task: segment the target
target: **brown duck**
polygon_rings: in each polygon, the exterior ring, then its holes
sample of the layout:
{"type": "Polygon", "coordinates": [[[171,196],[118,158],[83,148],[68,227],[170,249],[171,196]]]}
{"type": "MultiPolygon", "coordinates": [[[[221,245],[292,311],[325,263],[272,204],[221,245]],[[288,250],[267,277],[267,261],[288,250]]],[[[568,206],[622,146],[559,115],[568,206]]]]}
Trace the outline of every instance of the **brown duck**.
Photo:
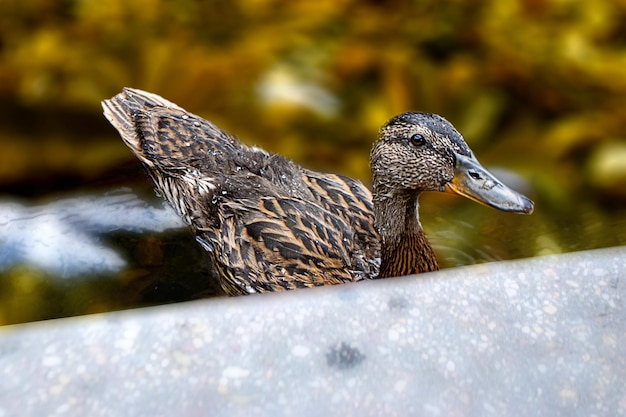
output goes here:
{"type": "Polygon", "coordinates": [[[118,131],[125,143],[141,161],[160,193],[192,227],[197,240],[206,251],[220,278],[220,284],[228,294],[235,295],[282,290],[412,274],[440,269],[436,257],[422,230],[418,215],[418,198],[422,191],[449,191],[504,211],[519,213],[532,213],[533,202],[507,187],[481,166],[461,136],[449,122],[438,115],[423,113],[403,113],[393,118],[381,129],[379,139],[374,143],[370,158],[373,181],[373,194],[359,181],[338,175],[309,171],[278,155],[245,145],[213,124],[154,94],[126,87],[123,92],[103,102],[104,114],[118,131]]]}

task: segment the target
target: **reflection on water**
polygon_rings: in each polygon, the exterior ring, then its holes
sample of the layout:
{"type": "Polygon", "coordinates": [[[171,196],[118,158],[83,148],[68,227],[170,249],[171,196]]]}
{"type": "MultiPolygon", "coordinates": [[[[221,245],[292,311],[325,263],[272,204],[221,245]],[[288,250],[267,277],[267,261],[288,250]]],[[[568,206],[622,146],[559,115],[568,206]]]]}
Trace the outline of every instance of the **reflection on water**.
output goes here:
{"type": "Polygon", "coordinates": [[[169,206],[155,198],[148,203],[127,190],[117,190],[103,195],[71,196],[40,205],[26,204],[22,201],[0,201],[0,325],[109,311],[148,305],[187,300],[199,297],[219,294],[219,290],[192,235],[182,221],[169,206]]]}
{"type": "Polygon", "coordinates": [[[19,264],[26,264],[61,278],[70,278],[85,274],[118,272],[127,265],[120,253],[99,238],[104,234],[120,230],[138,232],[145,231],[162,232],[169,229],[181,228],[185,226],[183,222],[170,207],[164,203],[161,207],[152,206],[138,198],[127,190],[118,190],[102,196],[86,196],[62,199],[45,205],[31,206],[12,201],[0,201],[0,239],[3,243],[0,249],[0,270],[7,270],[19,264]]]}

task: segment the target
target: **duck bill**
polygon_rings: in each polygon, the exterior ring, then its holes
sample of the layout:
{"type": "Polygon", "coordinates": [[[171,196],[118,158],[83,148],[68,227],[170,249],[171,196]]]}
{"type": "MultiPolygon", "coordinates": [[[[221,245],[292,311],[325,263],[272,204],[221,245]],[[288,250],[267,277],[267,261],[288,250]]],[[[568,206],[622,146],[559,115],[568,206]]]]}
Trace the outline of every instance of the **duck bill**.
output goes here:
{"type": "Polygon", "coordinates": [[[445,191],[463,196],[477,202],[503,211],[524,214],[529,214],[533,212],[534,208],[534,204],[530,199],[506,186],[492,174],[483,167],[476,159],[455,153],[456,160],[455,167],[455,174],[452,180],[445,185],[445,191]]]}

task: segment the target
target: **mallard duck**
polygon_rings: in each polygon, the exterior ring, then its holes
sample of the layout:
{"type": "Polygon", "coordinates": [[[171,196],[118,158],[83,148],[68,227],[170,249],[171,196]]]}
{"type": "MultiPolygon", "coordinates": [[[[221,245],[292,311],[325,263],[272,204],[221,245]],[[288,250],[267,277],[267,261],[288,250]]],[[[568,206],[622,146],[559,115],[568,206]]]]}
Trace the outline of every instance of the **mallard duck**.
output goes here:
{"type": "Polygon", "coordinates": [[[102,102],[105,116],[119,132],[124,142],[141,161],[157,190],[191,226],[200,245],[205,249],[225,291],[231,295],[266,292],[420,273],[439,269],[437,258],[420,225],[418,213],[418,198],[423,191],[444,191],[456,193],[500,210],[518,213],[531,213],[534,205],[529,199],[507,187],[481,166],[459,132],[441,116],[425,113],[404,113],[394,117],[383,126],[370,154],[373,194],[359,181],[339,175],[318,173],[301,167],[282,156],[244,145],[215,125],[154,94],[126,87],[121,94],[102,102]]]}

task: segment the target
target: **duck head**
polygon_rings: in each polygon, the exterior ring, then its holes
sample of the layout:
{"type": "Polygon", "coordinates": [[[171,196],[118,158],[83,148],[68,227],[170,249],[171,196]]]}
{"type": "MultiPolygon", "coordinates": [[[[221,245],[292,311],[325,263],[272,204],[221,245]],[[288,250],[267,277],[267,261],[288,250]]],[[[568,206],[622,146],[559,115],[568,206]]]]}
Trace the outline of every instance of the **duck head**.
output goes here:
{"type": "Polygon", "coordinates": [[[403,113],[391,119],[381,130],[379,139],[373,146],[370,157],[373,180],[374,202],[405,197],[417,197],[422,191],[435,191],[456,193],[480,203],[507,212],[530,214],[534,208],[533,201],[506,186],[479,163],[459,132],[444,118],[435,114],[421,113],[403,113]]]}

